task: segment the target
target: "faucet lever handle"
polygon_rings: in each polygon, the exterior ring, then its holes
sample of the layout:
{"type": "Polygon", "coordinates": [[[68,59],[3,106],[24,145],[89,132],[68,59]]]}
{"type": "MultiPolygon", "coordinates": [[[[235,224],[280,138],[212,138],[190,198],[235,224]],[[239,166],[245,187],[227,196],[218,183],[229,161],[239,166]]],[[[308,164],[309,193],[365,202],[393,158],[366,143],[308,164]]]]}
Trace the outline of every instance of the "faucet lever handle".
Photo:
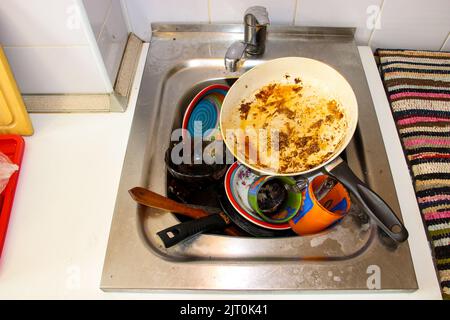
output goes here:
{"type": "Polygon", "coordinates": [[[248,23],[248,17],[253,17],[256,21],[257,24],[261,26],[269,25],[270,21],[267,9],[265,7],[261,6],[253,6],[249,8],[248,8],[245,13],[245,22],[248,23]]]}
{"type": "Polygon", "coordinates": [[[244,55],[246,49],[248,45],[246,43],[238,41],[239,42],[234,42],[229,48],[226,53],[225,58],[225,68],[231,72],[235,72],[240,66],[243,62],[241,60],[244,55]]]}

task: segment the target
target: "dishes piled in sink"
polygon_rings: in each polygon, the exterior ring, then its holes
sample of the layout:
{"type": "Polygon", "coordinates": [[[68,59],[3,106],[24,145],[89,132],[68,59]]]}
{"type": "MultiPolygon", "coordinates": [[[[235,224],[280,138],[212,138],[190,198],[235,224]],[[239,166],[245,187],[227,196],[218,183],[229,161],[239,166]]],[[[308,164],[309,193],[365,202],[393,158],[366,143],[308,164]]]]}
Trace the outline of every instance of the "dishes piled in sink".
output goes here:
{"type": "Polygon", "coordinates": [[[240,77],[230,89],[222,105],[220,121],[220,129],[226,146],[240,162],[263,175],[285,176],[294,177],[323,172],[337,180],[350,190],[364,210],[385,234],[398,243],[407,241],[408,233],[405,227],[385,201],[356,176],[340,156],[352,139],[358,124],[358,104],[355,93],[348,82],[339,72],[322,62],[312,59],[296,57],[278,58],[258,65],[240,77]],[[265,139],[258,139],[257,133],[248,139],[247,128],[255,131],[265,132],[265,139]],[[278,131],[278,138],[273,138],[270,132],[278,131]]]}
{"type": "MultiPolygon", "coordinates": [[[[321,190],[322,182],[326,176],[322,175],[311,177],[311,184],[302,180],[297,181],[291,179],[295,184],[281,184],[281,188],[288,188],[276,210],[263,214],[254,208],[255,203],[251,204],[252,190],[260,181],[275,181],[279,182],[278,177],[264,176],[259,176],[243,165],[237,162],[230,166],[223,181],[224,190],[219,186],[217,195],[224,218],[212,220],[205,217],[194,222],[190,221],[168,228],[158,233],[167,248],[171,247],[196,234],[216,230],[222,230],[231,223],[235,225],[241,230],[251,236],[259,238],[289,237],[299,235],[306,235],[319,232],[345,217],[350,207],[350,200],[346,191],[340,184],[333,184],[332,188],[323,193],[320,202],[316,197],[315,193],[311,194],[307,191],[321,190]],[[287,208],[291,205],[294,209],[289,215],[277,222],[269,218],[284,215],[287,208]],[[295,194],[298,204],[287,197],[289,193],[295,194]],[[300,181],[304,186],[303,190],[299,190],[300,181]],[[230,220],[224,224],[224,220],[230,220]]],[[[264,192],[264,188],[258,189],[264,192]]],[[[256,193],[256,199],[260,198],[256,193]]],[[[216,215],[216,211],[210,213],[216,215]]]]}
{"type": "Polygon", "coordinates": [[[225,191],[228,199],[235,210],[243,217],[250,222],[263,228],[274,230],[289,230],[291,228],[288,222],[278,223],[273,223],[269,221],[265,221],[252,207],[249,202],[248,196],[250,187],[260,176],[259,176],[243,165],[236,162],[229,169],[225,177],[225,191]]]}
{"type": "Polygon", "coordinates": [[[351,191],[364,210],[385,233],[398,243],[407,240],[408,232],[389,206],[354,174],[340,156],[352,138],[358,122],[358,106],[356,97],[350,85],[341,74],[326,64],[315,60],[303,58],[280,58],[257,66],[239,78],[231,88],[221,85],[213,85],[202,90],[189,105],[183,120],[183,145],[193,146],[188,152],[195,151],[192,155],[183,154],[181,158],[188,158],[198,164],[177,164],[174,160],[174,146],[166,155],[168,170],[174,178],[191,183],[217,182],[218,186],[223,182],[226,197],[218,190],[217,196],[224,211],[214,218],[208,217],[175,226],[159,233],[160,237],[170,242],[170,246],[198,233],[225,228],[232,222],[254,236],[260,236],[261,229],[274,236],[294,230],[297,235],[307,235],[317,233],[340,221],[350,209],[350,199],[346,188],[351,191]],[[197,161],[212,144],[225,146],[228,152],[240,162],[231,165],[227,172],[226,157],[224,151],[219,156],[215,150],[212,155],[220,162],[210,165],[197,161]],[[204,140],[200,155],[195,152],[199,139],[204,140]]]}
{"type": "MultiPolygon", "coordinates": [[[[351,203],[349,195],[345,188],[329,176],[319,174],[311,176],[307,179],[294,180],[294,184],[280,184],[287,190],[277,209],[269,213],[262,214],[255,206],[256,202],[261,203],[261,188],[259,193],[251,195],[255,185],[261,181],[281,181],[278,177],[268,176],[259,176],[243,165],[237,162],[230,167],[225,177],[225,191],[230,203],[239,214],[247,220],[260,227],[276,231],[293,229],[297,235],[308,235],[318,233],[343,219],[350,210],[351,203]],[[270,217],[277,216],[285,210],[290,204],[294,210],[292,214],[277,223],[270,217]],[[288,193],[294,194],[298,192],[298,198],[300,202],[297,207],[288,197],[288,193]]],[[[266,193],[263,198],[268,198],[266,193]]],[[[272,199],[273,201],[273,195],[269,195],[272,199]]]]}
{"type": "Polygon", "coordinates": [[[221,104],[226,93],[226,86],[214,85],[206,88],[199,93],[190,104],[184,117],[182,126],[184,130],[182,143],[173,143],[166,152],[165,159],[168,171],[174,179],[183,183],[194,193],[201,192],[204,187],[208,188],[212,186],[223,213],[222,219],[215,219],[201,218],[194,222],[190,221],[171,227],[158,233],[166,247],[170,247],[193,235],[214,230],[222,230],[232,223],[245,233],[251,236],[260,238],[269,237],[285,237],[310,234],[322,231],[335,222],[339,220],[347,213],[349,206],[339,215],[334,219],[319,219],[322,223],[316,227],[314,219],[303,219],[309,212],[320,215],[325,208],[316,201],[310,201],[315,197],[308,194],[308,180],[304,178],[296,180],[292,177],[273,175],[261,175],[245,165],[236,162],[227,166],[225,152],[214,154],[215,160],[212,165],[201,161],[205,152],[209,153],[217,147],[221,150],[226,150],[225,144],[218,133],[218,114],[222,108],[221,104]],[[196,135],[203,135],[203,140],[201,148],[195,148],[196,139],[196,135]],[[174,155],[189,160],[189,163],[174,161],[174,155]],[[308,220],[307,226],[302,222],[308,220]],[[192,154],[182,154],[187,151],[192,154]]]}
{"type": "MultiPolygon", "coordinates": [[[[231,166],[224,164],[186,164],[178,165],[174,164],[171,155],[176,145],[172,145],[167,151],[165,156],[167,169],[170,175],[169,190],[171,194],[175,196],[180,201],[191,204],[195,202],[196,206],[199,198],[203,200],[200,204],[209,206],[211,202],[211,197],[217,198],[218,205],[234,224],[240,228],[244,233],[254,237],[283,237],[295,235],[287,222],[280,224],[276,224],[264,221],[257,213],[249,210],[250,206],[246,195],[251,184],[245,187],[246,182],[241,179],[245,177],[248,179],[259,177],[243,166],[236,163],[231,166]],[[239,174],[235,174],[236,169],[239,169],[239,174]],[[196,197],[191,197],[193,193],[196,197]]],[[[168,228],[164,233],[172,232],[176,229],[189,234],[189,230],[184,230],[183,226],[179,225],[174,227],[168,228]]],[[[207,150],[211,144],[224,144],[220,139],[209,143],[203,143],[203,147],[199,151],[207,150]]],[[[203,225],[203,228],[212,229],[214,226],[209,225],[203,225]]],[[[216,226],[219,229],[224,226],[216,226]]],[[[200,230],[206,233],[206,229],[200,230]]],[[[195,158],[195,154],[190,156],[195,158]]]]}

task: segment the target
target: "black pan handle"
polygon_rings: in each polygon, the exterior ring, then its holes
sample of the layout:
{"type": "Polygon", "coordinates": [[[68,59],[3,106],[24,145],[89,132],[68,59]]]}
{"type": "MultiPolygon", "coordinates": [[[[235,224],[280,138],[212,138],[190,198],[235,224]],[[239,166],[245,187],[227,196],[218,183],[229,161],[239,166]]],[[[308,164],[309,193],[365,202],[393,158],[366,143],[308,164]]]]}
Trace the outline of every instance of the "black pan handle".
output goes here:
{"type": "Polygon", "coordinates": [[[163,242],[166,248],[170,248],[191,237],[201,233],[216,230],[225,229],[230,222],[229,219],[221,214],[214,214],[203,218],[182,223],[162,231],[157,234],[163,242]]]}
{"type": "Polygon", "coordinates": [[[380,196],[373,191],[363,182],[357,177],[349,167],[346,162],[341,159],[337,159],[332,163],[325,167],[325,171],[335,178],[345,186],[356,198],[365,211],[387,235],[395,241],[400,243],[406,241],[408,238],[408,232],[402,223],[397,217],[393,211],[380,196]]]}

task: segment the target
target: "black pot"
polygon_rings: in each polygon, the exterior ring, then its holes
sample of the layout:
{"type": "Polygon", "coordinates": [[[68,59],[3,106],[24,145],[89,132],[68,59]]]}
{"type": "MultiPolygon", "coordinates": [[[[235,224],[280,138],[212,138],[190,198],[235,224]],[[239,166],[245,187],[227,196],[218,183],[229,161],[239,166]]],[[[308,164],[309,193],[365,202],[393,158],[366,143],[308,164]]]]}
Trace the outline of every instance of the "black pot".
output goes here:
{"type": "MultiPolygon", "coordinates": [[[[172,144],[170,148],[166,151],[165,158],[167,169],[174,178],[185,182],[194,185],[202,186],[206,184],[217,183],[223,178],[227,171],[228,167],[225,160],[225,156],[221,159],[223,164],[218,163],[212,164],[207,164],[203,162],[202,164],[194,164],[194,159],[195,157],[194,152],[195,148],[191,146],[192,153],[190,156],[191,164],[185,164],[177,165],[172,162],[172,150],[178,144],[172,144]]],[[[202,153],[210,143],[210,142],[204,142],[202,146],[202,153]]],[[[216,143],[221,143],[224,151],[225,149],[223,142],[213,142],[216,143]]]]}

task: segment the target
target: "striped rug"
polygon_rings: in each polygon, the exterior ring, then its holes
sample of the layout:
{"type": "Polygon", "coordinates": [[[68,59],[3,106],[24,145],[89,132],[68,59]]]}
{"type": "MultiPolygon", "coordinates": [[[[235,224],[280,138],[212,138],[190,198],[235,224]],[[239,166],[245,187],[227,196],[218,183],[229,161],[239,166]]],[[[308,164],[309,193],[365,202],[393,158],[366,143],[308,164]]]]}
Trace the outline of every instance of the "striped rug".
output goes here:
{"type": "Polygon", "coordinates": [[[411,51],[405,50],[378,50],[381,72],[394,116],[414,182],[417,198],[428,232],[433,249],[444,297],[450,299],[450,52],[411,51]]]}

